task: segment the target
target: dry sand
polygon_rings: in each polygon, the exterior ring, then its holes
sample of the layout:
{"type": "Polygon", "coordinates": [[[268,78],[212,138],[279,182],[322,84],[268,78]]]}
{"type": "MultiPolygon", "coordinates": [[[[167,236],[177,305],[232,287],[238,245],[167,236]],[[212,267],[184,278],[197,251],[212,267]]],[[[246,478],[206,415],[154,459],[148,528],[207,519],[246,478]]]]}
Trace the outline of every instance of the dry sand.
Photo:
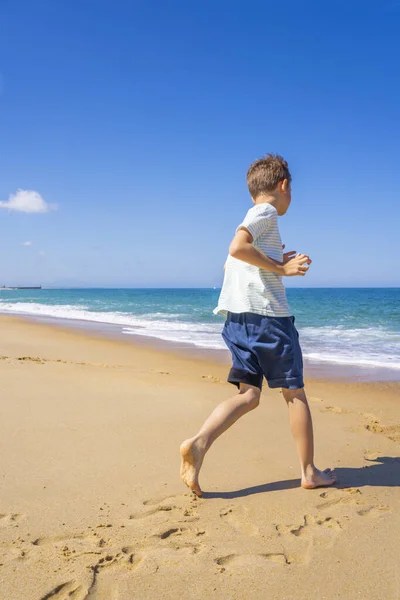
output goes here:
{"type": "Polygon", "coordinates": [[[179,482],[179,445],[183,438],[193,435],[209,412],[233,391],[225,382],[225,366],[48,326],[5,317],[0,319],[0,599],[7,600],[109,600],[202,598],[279,600],[368,599],[400,599],[400,401],[398,384],[374,384],[306,382],[316,430],[317,466],[336,466],[340,482],[335,489],[306,491],[299,487],[299,469],[287,421],[287,410],[279,391],[264,390],[261,407],[248,415],[217,441],[205,460],[201,480],[206,495],[198,500],[179,482]]]}

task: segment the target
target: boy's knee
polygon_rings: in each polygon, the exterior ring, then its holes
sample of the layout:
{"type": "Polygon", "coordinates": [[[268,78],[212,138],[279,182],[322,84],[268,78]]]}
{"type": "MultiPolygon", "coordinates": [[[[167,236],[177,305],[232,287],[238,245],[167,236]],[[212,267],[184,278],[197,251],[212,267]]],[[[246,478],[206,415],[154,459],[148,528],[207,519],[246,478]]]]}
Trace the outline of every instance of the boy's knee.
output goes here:
{"type": "Polygon", "coordinates": [[[261,391],[260,389],[253,386],[241,384],[240,389],[240,394],[242,394],[243,400],[249,410],[253,410],[259,406],[261,391]]]}

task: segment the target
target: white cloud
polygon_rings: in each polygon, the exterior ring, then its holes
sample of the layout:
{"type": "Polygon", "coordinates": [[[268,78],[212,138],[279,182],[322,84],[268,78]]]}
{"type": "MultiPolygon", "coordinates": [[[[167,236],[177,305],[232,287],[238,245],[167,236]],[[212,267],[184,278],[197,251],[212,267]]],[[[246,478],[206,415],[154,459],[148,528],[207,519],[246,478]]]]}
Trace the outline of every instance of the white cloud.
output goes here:
{"type": "Polygon", "coordinates": [[[33,245],[31,241],[26,241],[21,245],[28,247],[33,245]]]}
{"type": "Polygon", "coordinates": [[[29,213],[44,213],[57,208],[46,203],[42,197],[38,192],[31,190],[24,190],[20,189],[14,194],[10,194],[8,201],[0,201],[0,208],[6,209],[10,211],[29,213]]]}

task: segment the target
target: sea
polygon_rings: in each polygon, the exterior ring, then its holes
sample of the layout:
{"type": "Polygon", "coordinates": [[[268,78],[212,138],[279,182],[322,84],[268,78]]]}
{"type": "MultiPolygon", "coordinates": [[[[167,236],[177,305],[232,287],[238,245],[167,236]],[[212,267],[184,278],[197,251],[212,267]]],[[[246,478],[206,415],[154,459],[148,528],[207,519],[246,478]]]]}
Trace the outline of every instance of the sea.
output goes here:
{"type": "MultiPolygon", "coordinates": [[[[31,318],[100,329],[107,325],[116,334],[136,339],[159,340],[190,349],[201,349],[209,352],[225,350],[221,334],[225,318],[212,314],[217,301],[220,289],[42,289],[38,290],[0,290],[0,313],[25,316],[31,318]]],[[[370,372],[385,374],[385,379],[400,380],[400,288],[334,288],[304,289],[288,288],[287,292],[290,305],[296,320],[306,365],[324,367],[334,367],[335,372],[359,374],[370,372]]]]}

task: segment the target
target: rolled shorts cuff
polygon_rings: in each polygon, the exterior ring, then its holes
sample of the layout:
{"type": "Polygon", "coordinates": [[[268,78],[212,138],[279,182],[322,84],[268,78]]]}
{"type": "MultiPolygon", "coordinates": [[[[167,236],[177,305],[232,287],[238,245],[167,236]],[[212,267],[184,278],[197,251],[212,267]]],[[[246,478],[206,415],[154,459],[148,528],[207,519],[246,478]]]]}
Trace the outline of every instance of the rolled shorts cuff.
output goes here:
{"type": "Polygon", "coordinates": [[[294,390],[304,388],[304,381],[302,377],[298,376],[299,377],[283,378],[275,379],[271,380],[267,380],[269,388],[281,388],[294,390]]]}
{"type": "Polygon", "coordinates": [[[228,382],[237,386],[239,389],[241,383],[249,385],[262,389],[263,375],[261,374],[251,372],[244,369],[236,368],[232,367],[229,373],[228,382]]]}

